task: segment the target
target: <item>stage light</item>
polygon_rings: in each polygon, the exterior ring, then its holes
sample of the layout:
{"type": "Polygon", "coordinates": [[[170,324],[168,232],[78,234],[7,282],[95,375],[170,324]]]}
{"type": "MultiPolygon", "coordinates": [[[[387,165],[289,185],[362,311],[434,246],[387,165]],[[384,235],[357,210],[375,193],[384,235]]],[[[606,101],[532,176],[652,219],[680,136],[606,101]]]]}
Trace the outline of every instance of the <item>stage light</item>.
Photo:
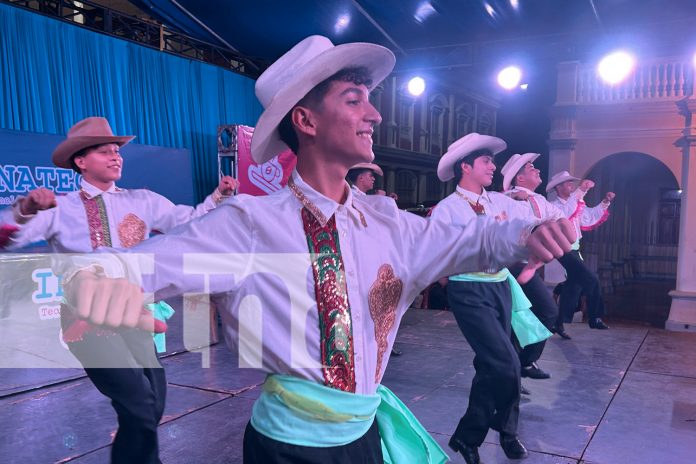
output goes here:
{"type": "Polygon", "coordinates": [[[489,16],[493,18],[496,16],[496,13],[494,9],[490,4],[486,3],[484,3],[484,7],[489,16]]]}
{"type": "Polygon", "coordinates": [[[526,83],[520,85],[520,89],[526,91],[528,88],[528,84],[526,83]]]}
{"type": "Polygon", "coordinates": [[[510,3],[513,9],[518,10],[519,8],[519,0],[510,0],[510,3]]]}
{"type": "Polygon", "coordinates": [[[424,92],[426,85],[425,80],[421,77],[417,76],[412,78],[408,81],[407,88],[409,93],[414,96],[420,96],[424,92]]]}
{"type": "Polygon", "coordinates": [[[499,72],[497,79],[499,85],[507,90],[511,90],[518,87],[521,79],[522,75],[520,68],[513,66],[508,66],[499,72]]]}
{"type": "Polygon", "coordinates": [[[350,14],[345,13],[339,16],[334,26],[335,33],[339,34],[340,33],[344,31],[348,26],[350,23],[351,18],[350,14]]]}
{"type": "Polygon", "coordinates": [[[617,51],[605,56],[599,63],[597,69],[600,76],[603,80],[610,84],[618,84],[628,77],[633,70],[635,63],[634,57],[630,54],[624,51],[617,51]]]}
{"type": "Polygon", "coordinates": [[[423,23],[426,19],[436,12],[430,1],[425,1],[420,3],[414,15],[414,19],[419,23],[423,23]]]}

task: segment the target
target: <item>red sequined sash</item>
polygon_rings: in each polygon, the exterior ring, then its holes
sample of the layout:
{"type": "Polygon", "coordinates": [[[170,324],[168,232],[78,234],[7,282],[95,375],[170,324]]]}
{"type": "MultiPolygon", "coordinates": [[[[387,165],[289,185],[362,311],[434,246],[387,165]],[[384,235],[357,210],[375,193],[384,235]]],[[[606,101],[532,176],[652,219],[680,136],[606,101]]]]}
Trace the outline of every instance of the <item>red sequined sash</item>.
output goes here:
{"type": "Polygon", "coordinates": [[[112,247],[109,224],[104,201],[101,194],[95,197],[89,198],[85,192],[81,190],[80,195],[86,211],[92,248],[95,249],[102,246],[112,247]]]}
{"type": "Polygon", "coordinates": [[[319,321],[322,368],[326,386],[348,392],[355,392],[356,388],[354,366],[352,324],[343,264],[335,221],[333,215],[323,227],[307,208],[302,208],[302,220],[310,253],[314,255],[312,264],[319,321]]]}

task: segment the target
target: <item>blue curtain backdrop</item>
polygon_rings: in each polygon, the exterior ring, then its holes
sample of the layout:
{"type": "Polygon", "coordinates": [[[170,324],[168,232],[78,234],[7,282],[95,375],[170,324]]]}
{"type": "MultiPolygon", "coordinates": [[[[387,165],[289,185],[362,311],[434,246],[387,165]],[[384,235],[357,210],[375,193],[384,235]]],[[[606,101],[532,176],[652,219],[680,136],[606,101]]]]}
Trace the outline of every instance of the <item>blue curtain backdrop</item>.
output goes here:
{"type": "MultiPolygon", "coordinates": [[[[214,66],[177,57],[72,25],[4,4],[0,4],[0,128],[52,134],[65,134],[74,123],[85,117],[98,115],[108,118],[115,133],[136,135],[136,143],[190,149],[192,153],[193,182],[199,201],[217,185],[217,158],[216,129],[219,124],[239,123],[254,126],[262,110],[254,94],[254,80],[214,66]]],[[[162,176],[177,166],[162,166],[162,176]]]]}

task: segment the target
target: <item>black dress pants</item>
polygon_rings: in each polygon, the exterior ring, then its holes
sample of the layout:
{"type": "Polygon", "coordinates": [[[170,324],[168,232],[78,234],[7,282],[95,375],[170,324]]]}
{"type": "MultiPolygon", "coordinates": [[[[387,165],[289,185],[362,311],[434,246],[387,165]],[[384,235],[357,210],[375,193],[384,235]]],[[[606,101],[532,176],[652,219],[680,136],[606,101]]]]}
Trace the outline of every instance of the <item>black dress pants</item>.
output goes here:
{"type": "Polygon", "coordinates": [[[452,437],[472,446],[481,446],[490,427],[508,436],[516,436],[519,413],[520,389],[520,361],[511,341],[511,292],[507,282],[472,282],[450,281],[448,285],[448,295],[453,313],[463,334],[475,353],[474,362],[475,374],[472,384],[467,409],[452,437]]]}
{"type": "Polygon", "coordinates": [[[598,276],[588,268],[578,250],[573,250],[558,259],[558,260],[566,270],[567,278],[562,287],[559,303],[559,308],[558,325],[561,327],[563,322],[570,322],[579,302],[581,294],[585,294],[587,298],[587,305],[588,317],[590,321],[605,315],[605,308],[598,276]]]}
{"type": "Polygon", "coordinates": [[[327,447],[313,447],[293,445],[275,440],[260,433],[248,422],[244,435],[243,454],[243,464],[380,464],[384,463],[381,448],[381,440],[378,429],[377,420],[375,420],[369,430],[360,438],[343,446],[327,447]]]}
{"type": "Polygon", "coordinates": [[[164,412],[167,384],[164,370],[159,363],[151,333],[136,329],[122,329],[107,335],[98,335],[92,332],[86,333],[81,341],[68,343],[69,349],[82,364],[89,378],[99,391],[110,399],[113,407],[117,414],[118,428],[112,445],[111,460],[113,464],[160,464],[157,428],[164,412]]]}

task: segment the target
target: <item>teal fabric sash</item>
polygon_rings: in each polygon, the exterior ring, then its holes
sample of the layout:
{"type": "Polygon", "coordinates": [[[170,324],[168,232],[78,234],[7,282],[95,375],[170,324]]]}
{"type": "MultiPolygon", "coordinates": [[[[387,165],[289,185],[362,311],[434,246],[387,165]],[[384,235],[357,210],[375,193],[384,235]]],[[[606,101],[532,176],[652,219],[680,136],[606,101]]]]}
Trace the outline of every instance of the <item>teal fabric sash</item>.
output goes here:
{"type": "Polygon", "coordinates": [[[508,269],[506,268],[494,274],[480,273],[468,273],[450,277],[450,280],[458,281],[481,282],[500,282],[507,280],[510,287],[512,298],[512,309],[511,322],[512,328],[519,342],[522,347],[547,339],[552,335],[533,313],[530,309],[532,305],[524,293],[524,291],[516,280],[510,273],[508,269]]]}
{"type": "MultiPolygon", "coordinates": [[[[152,312],[155,319],[165,322],[176,312],[170,305],[163,301],[147,305],[148,310],[152,312]]],[[[166,333],[153,333],[153,339],[158,353],[162,353],[166,351],[166,333]]]]}
{"type": "Polygon", "coordinates": [[[396,464],[412,462],[439,464],[447,461],[448,457],[403,403],[387,388],[380,385],[375,395],[361,395],[330,388],[314,382],[285,375],[269,375],[264,384],[262,394],[253,406],[251,424],[258,432],[275,440],[301,446],[324,447],[341,446],[357,440],[365,434],[377,416],[385,462],[396,464]]]}

